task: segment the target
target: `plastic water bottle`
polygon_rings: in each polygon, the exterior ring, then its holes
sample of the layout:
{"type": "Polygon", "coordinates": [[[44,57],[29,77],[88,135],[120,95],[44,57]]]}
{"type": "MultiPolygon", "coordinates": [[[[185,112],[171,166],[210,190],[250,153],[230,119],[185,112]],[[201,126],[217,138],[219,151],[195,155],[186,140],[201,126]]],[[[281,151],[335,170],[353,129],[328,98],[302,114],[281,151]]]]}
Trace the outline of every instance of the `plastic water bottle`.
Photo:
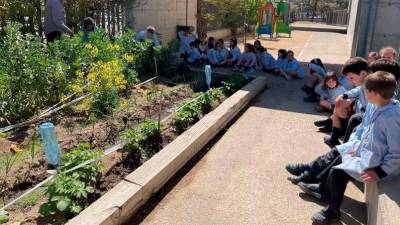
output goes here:
{"type": "Polygon", "coordinates": [[[206,65],[205,68],[206,83],[207,83],[209,90],[211,86],[212,74],[212,70],[211,65],[206,65]]]}
{"type": "Polygon", "coordinates": [[[59,165],[61,157],[61,152],[60,147],[58,143],[57,136],[56,134],[54,125],[52,123],[48,122],[41,125],[40,124],[39,130],[46,157],[49,163],[55,167],[59,165]]]}

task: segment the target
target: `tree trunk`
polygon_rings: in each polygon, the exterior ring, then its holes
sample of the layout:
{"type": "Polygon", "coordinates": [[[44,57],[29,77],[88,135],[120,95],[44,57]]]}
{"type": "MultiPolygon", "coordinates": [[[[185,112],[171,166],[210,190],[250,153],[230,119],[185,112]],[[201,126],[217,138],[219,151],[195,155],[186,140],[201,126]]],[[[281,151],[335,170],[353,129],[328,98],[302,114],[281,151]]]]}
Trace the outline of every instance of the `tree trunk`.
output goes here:
{"type": "Polygon", "coordinates": [[[116,14],[115,11],[116,5],[115,1],[111,1],[110,3],[111,17],[111,32],[112,36],[115,36],[116,31],[115,26],[116,28],[116,22],[115,18],[116,14]]]}
{"type": "Polygon", "coordinates": [[[42,13],[42,6],[41,2],[42,2],[41,0],[37,0],[35,1],[36,15],[36,23],[38,27],[38,33],[41,37],[43,32],[42,13]]]}
{"type": "Polygon", "coordinates": [[[107,6],[107,29],[109,36],[111,33],[111,1],[108,1],[107,6]]]}
{"type": "Polygon", "coordinates": [[[314,3],[312,11],[312,15],[311,22],[314,22],[314,17],[316,16],[316,12],[318,3],[319,0],[314,0],[314,3]]]}

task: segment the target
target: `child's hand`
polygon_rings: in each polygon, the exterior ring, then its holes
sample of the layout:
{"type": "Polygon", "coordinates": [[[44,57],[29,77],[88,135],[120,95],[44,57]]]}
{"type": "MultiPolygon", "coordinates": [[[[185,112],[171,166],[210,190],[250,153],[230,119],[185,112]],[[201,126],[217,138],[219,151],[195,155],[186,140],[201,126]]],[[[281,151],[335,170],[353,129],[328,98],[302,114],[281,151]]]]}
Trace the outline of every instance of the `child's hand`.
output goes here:
{"type": "Polygon", "coordinates": [[[370,183],[379,181],[379,177],[374,170],[368,170],[364,171],[361,175],[361,178],[363,181],[364,182],[370,183]]]}
{"type": "Polygon", "coordinates": [[[354,149],[352,150],[348,153],[351,157],[355,157],[357,153],[358,152],[354,149]]]}

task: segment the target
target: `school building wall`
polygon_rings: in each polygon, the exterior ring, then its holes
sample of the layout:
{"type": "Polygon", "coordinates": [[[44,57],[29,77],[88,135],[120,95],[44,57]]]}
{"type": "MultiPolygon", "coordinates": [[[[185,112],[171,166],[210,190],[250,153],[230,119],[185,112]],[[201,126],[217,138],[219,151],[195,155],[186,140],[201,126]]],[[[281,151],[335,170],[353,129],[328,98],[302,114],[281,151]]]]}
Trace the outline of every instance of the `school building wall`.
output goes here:
{"type": "Polygon", "coordinates": [[[165,44],[176,37],[176,29],[177,25],[186,25],[186,10],[187,12],[187,25],[190,26],[196,27],[197,21],[196,17],[197,9],[197,0],[129,0],[128,6],[126,10],[126,15],[127,25],[136,31],[140,31],[151,25],[155,27],[160,36],[161,41],[165,44]]]}
{"type": "Polygon", "coordinates": [[[385,46],[391,46],[400,50],[400,26],[398,26],[398,21],[400,21],[400,0],[352,0],[351,2],[348,32],[348,38],[350,46],[351,56],[364,56],[371,51],[379,51],[379,49],[385,46]]]}

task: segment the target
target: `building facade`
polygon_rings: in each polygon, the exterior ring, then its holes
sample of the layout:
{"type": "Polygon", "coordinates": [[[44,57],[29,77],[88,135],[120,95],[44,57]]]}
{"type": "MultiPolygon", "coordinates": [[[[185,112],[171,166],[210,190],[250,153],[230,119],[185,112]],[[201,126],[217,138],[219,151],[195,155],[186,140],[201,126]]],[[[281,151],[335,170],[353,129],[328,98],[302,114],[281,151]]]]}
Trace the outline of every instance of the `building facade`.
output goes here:
{"type": "Polygon", "coordinates": [[[178,25],[185,25],[196,27],[197,19],[196,20],[197,8],[197,0],[132,0],[127,4],[126,15],[127,26],[133,28],[133,30],[138,31],[145,29],[146,27],[150,25],[154,26],[159,34],[161,41],[165,44],[176,37],[176,29],[178,25]]]}
{"type": "Polygon", "coordinates": [[[379,51],[380,48],[387,46],[391,46],[400,51],[400,28],[399,24],[400,18],[400,0],[351,0],[350,5],[350,14],[348,32],[348,38],[352,56],[366,56],[371,51],[379,51]]]}

